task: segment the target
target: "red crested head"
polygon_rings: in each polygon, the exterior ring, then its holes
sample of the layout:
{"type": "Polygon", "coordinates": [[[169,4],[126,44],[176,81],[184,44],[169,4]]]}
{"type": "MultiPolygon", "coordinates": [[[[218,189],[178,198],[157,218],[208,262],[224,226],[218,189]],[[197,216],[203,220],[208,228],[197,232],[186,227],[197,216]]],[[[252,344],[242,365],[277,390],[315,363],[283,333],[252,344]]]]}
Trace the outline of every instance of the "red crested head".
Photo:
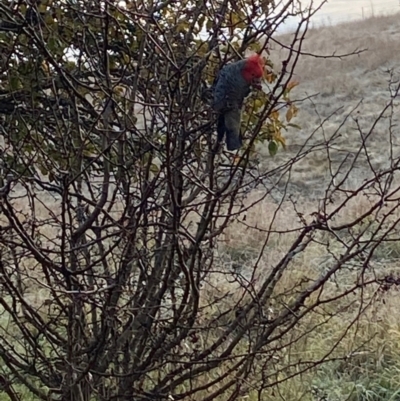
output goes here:
{"type": "Polygon", "coordinates": [[[247,58],[243,68],[242,71],[243,78],[249,83],[251,83],[255,80],[259,80],[263,77],[264,73],[264,65],[265,65],[264,61],[259,54],[255,54],[247,58]]]}

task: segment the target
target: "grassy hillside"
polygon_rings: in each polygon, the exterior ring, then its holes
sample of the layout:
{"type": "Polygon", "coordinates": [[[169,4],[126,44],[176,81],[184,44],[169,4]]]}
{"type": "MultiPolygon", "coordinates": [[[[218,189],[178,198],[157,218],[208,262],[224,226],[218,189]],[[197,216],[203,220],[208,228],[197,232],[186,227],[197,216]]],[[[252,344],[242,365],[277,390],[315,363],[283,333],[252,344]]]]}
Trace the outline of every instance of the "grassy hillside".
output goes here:
{"type": "MultiPolygon", "coordinates": [[[[400,13],[334,26],[327,26],[310,30],[307,34],[302,51],[320,56],[300,55],[294,78],[301,83],[295,90],[300,112],[293,122],[301,126],[301,130],[293,129],[286,133],[288,147],[272,159],[265,148],[259,148],[261,170],[273,169],[299,155],[302,159],[291,165],[287,172],[276,176],[280,178],[275,196],[267,198],[248,213],[245,224],[237,223],[227,235],[228,251],[233,261],[244,260],[250,268],[256,259],[254,255],[263,243],[268,230],[289,230],[299,226],[298,212],[308,216],[317,209],[328,184],[339,181],[345,174],[350,174],[344,186],[353,190],[366,179],[385,168],[400,155],[399,120],[399,104],[395,100],[393,108],[388,108],[379,123],[373,124],[389,102],[400,75],[400,13]],[[332,54],[343,55],[362,50],[360,54],[339,59],[323,58],[332,54]],[[277,206],[285,193],[285,201],[277,206]],[[318,151],[312,147],[319,143],[318,151]]],[[[397,291],[391,291],[381,295],[377,293],[367,295],[374,299],[372,309],[362,317],[356,329],[350,332],[339,348],[349,350],[359,348],[347,362],[333,362],[309,375],[293,380],[280,388],[283,400],[301,399],[356,400],[397,400],[400,376],[400,319],[397,312],[400,307],[397,291]],[[312,385],[317,390],[311,394],[312,385]]],[[[288,350],[288,355],[296,354],[307,360],[316,352],[330,346],[354,317],[357,309],[365,301],[358,300],[341,314],[339,319],[331,321],[306,344],[288,350]]],[[[314,245],[299,259],[292,275],[282,285],[288,289],[302,274],[306,277],[332,263],[327,247],[314,245]]],[[[400,241],[395,241],[381,249],[371,263],[375,274],[393,272],[398,275],[400,268],[400,241]]],[[[265,269],[277,262],[287,250],[291,240],[290,235],[271,234],[263,260],[265,269]]],[[[348,221],[366,212],[371,207],[371,199],[359,197],[346,207],[340,217],[341,222],[348,221]]],[[[290,43],[291,36],[285,35],[277,38],[271,49],[271,56],[278,71],[287,51],[279,45],[290,43]]],[[[353,280],[352,273],[342,275],[343,281],[331,289],[333,294],[342,285],[353,280]]],[[[249,204],[263,194],[255,192],[249,196],[249,204]]],[[[332,209],[340,203],[340,196],[333,200],[332,209]]],[[[393,216],[394,221],[400,217],[398,213],[393,216]]]]}
{"type": "MultiPolygon", "coordinates": [[[[292,130],[286,134],[289,150],[280,153],[273,163],[274,165],[292,157],[307,143],[306,148],[332,137],[336,138],[330,143],[329,156],[326,149],[319,152],[314,152],[297,164],[291,179],[305,196],[315,199],[331,177],[328,160],[331,160],[334,171],[347,156],[344,168],[351,162],[362,141],[357,125],[361,128],[364,134],[368,133],[376,119],[390,100],[391,93],[399,77],[400,67],[400,13],[388,16],[376,16],[365,20],[308,30],[301,52],[319,56],[301,55],[297,64],[294,79],[300,82],[296,90],[300,111],[294,122],[302,127],[301,131],[292,130]],[[345,55],[341,59],[329,58],[333,55],[345,55]],[[345,118],[351,111],[353,116],[344,123],[345,118]],[[345,56],[356,51],[357,55],[345,56]]],[[[374,168],[381,169],[388,165],[390,151],[394,152],[393,157],[397,156],[399,149],[399,135],[391,135],[388,127],[398,123],[398,101],[394,108],[386,111],[385,116],[374,128],[365,143],[374,168]]],[[[277,38],[271,47],[271,56],[278,71],[287,51],[280,45],[291,43],[291,35],[284,35],[277,38]]],[[[368,176],[371,172],[365,157],[361,157],[357,162],[349,180],[356,184],[368,176]]],[[[264,166],[268,168],[271,164],[266,152],[260,149],[264,166]]]]}

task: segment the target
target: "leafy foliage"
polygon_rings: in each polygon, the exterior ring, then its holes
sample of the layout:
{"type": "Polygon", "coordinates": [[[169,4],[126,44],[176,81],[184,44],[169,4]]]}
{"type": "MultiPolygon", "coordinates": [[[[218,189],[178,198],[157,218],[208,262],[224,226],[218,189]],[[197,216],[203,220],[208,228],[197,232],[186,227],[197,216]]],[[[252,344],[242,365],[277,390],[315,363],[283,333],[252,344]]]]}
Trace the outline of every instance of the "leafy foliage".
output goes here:
{"type": "MultiPolygon", "coordinates": [[[[210,120],[209,107],[201,101],[200,90],[212,84],[216,71],[226,62],[244,55],[247,50],[262,52],[268,44],[260,41],[271,29],[271,22],[255,16],[272,10],[272,2],[253,2],[231,9],[228,3],[205,3],[199,8],[192,2],[167,2],[148,6],[135,2],[128,2],[123,6],[110,3],[92,3],[44,1],[29,8],[21,3],[17,9],[2,4],[2,12],[10,19],[6,22],[19,27],[17,32],[2,32],[0,36],[5,60],[2,70],[3,106],[8,109],[6,121],[10,148],[22,149],[25,156],[35,162],[25,166],[26,174],[33,174],[29,170],[36,167],[44,174],[53,177],[58,169],[67,170],[70,157],[75,158],[75,149],[79,148],[82,156],[100,157],[103,151],[102,140],[104,132],[101,127],[103,110],[110,98],[113,115],[113,131],[124,132],[125,139],[124,152],[131,159],[137,158],[131,144],[144,135],[136,127],[138,122],[134,112],[134,105],[143,102],[143,114],[151,117],[152,130],[146,130],[145,139],[151,146],[166,143],[168,134],[155,123],[155,105],[165,105],[162,111],[164,121],[172,113],[184,115],[191,136],[204,143],[205,127],[210,120]],[[21,143],[33,126],[38,143],[47,155],[52,154],[55,164],[52,168],[40,158],[28,139],[21,143]],[[80,133],[65,136],[65,131],[74,130],[78,118],[80,133]],[[32,24],[27,23],[26,15],[28,11],[37,16],[32,24]],[[20,110],[19,104],[29,105],[30,110],[20,110]]],[[[271,93],[260,92],[252,96],[245,109],[244,129],[252,134],[251,142],[267,140],[286,145],[280,130],[285,127],[274,109],[276,101],[271,101],[271,93]]],[[[273,71],[273,66],[270,62],[265,76],[270,84],[276,82],[277,76],[273,71]]],[[[109,146],[111,161],[116,157],[116,138],[110,138],[109,146]]],[[[14,165],[24,166],[27,160],[20,160],[21,152],[14,152],[14,165]]],[[[292,86],[287,81],[283,99],[290,105],[289,93],[292,86]]],[[[295,116],[293,104],[289,110],[291,116],[295,116]]],[[[112,170],[117,166],[113,163],[109,166],[112,170]]]]}

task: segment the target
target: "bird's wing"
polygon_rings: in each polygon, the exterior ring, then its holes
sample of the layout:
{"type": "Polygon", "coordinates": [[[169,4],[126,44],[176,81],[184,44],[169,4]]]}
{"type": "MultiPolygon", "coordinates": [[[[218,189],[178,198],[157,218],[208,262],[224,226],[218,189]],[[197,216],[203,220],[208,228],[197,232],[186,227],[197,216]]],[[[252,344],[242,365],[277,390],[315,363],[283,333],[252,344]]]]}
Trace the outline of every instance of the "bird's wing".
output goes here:
{"type": "Polygon", "coordinates": [[[213,96],[213,98],[212,107],[217,111],[222,111],[226,106],[226,86],[224,78],[224,68],[217,73],[212,86],[213,96]]]}

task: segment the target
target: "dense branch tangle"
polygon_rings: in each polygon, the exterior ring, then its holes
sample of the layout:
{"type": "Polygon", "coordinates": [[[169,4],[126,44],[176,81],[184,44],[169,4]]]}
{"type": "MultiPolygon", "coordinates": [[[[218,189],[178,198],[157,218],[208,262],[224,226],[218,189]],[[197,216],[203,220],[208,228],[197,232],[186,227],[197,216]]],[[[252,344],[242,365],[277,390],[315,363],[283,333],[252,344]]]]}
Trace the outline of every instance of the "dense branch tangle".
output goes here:
{"type": "MultiPolygon", "coordinates": [[[[295,8],[295,2],[287,1],[273,15],[273,1],[160,2],[126,1],[124,5],[113,2],[2,2],[0,108],[1,115],[3,176],[13,174],[12,191],[2,190],[2,224],[0,277],[1,311],[8,324],[0,326],[0,356],[7,383],[16,383],[43,400],[136,399],[235,399],[252,390],[261,393],[281,380],[280,373],[289,379],[296,367],[276,361],[283,349],[303,336],[300,331],[290,338],[284,335],[328,298],[315,297],[305,306],[310,295],[318,292],[347,261],[374,254],[369,242],[361,247],[355,238],[331,267],[314,281],[300,281],[289,295],[274,293],[278,283],[290,270],[294,258],[306,250],[319,233],[332,232],[325,220],[314,220],[297,226],[288,252],[257,283],[224,268],[218,258],[224,231],[246,206],[244,201],[249,191],[273,175],[288,173],[300,157],[266,172],[254,172],[250,167],[252,144],[272,138],[265,128],[277,109],[289,101],[287,87],[300,50],[291,52],[271,84],[269,93],[252,95],[246,110],[247,146],[236,166],[215,150],[214,117],[204,96],[221,64],[267,47],[268,39],[295,8]],[[233,280],[229,291],[225,291],[227,280],[233,280]],[[273,304],[273,315],[266,313],[273,304]]],[[[357,282],[341,294],[344,304],[348,293],[364,288],[365,282],[357,282]]],[[[323,362],[329,355],[323,355],[318,360],[300,365],[303,372],[323,362]]],[[[300,45],[305,34],[299,29],[293,39],[293,50],[300,45]]],[[[260,202],[270,194],[264,186],[264,193],[256,202],[260,202]]],[[[387,200],[389,192],[380,194],[378,201],[387,200]]],[[[397,168],[397,164],[386,173],[388,178],[397,168]]],[[[302,23],[307,25],[309,17],[303,16],[302,23]]]]}

